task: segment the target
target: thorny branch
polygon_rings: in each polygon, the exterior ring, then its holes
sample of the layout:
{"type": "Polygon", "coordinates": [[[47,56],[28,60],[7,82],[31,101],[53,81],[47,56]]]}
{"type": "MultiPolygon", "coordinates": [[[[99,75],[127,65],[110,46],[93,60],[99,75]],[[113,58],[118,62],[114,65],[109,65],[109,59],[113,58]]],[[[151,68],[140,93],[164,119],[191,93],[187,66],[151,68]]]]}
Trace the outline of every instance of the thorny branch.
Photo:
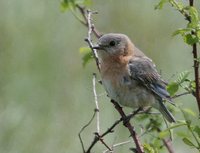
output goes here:
{"type": "MultiPolygon", "coordinates": [[[[129,121],[130,120],[126,120],[127,118],[127,117],[122,108],[116,101],[112,100],[111,101],[114,105],[117,110],[121,116],[123,120],[125,128],[126,127],[127,127],[136,146],[136,149],[137,153],[144,153],[143,147],[138,137],[136,131],[135,133],[135,128],[133,127],[129,121]]],[[[140,108],[135,112],[137,113],[141,110],[140,108]]]]}
{"type": "MultiPolygon", "coordinates": [[[[101,138],[102,138],[108,134],[111,133],[115,132],[113,130],[117,125],[123,121],[124,121],[123,118],[119,118],[121,119],[115,121],[105,132],[100,135],[96,136],[95,134],[95,136],[92,143],[91,144],[86,152],[86,153],[90,153],[90,152],[93,147],[100,139],[101,138]]],[[[130,117],[134,117],[137,113],[138,115],[139,110],[137,110],[128,116],[126,117],[130,119],[130,117]]]]}

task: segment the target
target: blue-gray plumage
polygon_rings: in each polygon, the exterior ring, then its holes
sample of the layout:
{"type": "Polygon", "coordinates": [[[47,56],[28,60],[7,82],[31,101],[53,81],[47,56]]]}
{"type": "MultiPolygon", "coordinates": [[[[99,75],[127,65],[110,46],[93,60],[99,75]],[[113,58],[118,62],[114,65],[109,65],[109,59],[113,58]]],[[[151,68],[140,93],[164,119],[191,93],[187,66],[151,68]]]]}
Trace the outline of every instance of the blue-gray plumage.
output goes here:
{"type": "Polygon", "coordinates": [[[151,59],[148,58],[144,53],[137,49],[127,36],[123,34],[115,34],[112,33],[103,35],[99,40],[98,45],[94,48],[98,49],[98,53],[100,62],[100,71],[102,79],[102,82],[107,92],[109,97],[123,105],[134,108],[142,107],[151,106],[158,109],[169,122],[176,122],[172,115],[167,109],[163,103],[163,100],[171,101],[169,93],[166,90],[166,83],[162,80],[155,67],[151,59]]]}

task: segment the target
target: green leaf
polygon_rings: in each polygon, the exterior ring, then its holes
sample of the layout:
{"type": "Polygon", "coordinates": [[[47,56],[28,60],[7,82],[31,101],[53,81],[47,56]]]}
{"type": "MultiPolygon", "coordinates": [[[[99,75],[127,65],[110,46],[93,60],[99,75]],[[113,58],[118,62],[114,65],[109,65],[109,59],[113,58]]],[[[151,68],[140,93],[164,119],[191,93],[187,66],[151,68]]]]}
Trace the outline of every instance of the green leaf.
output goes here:
{"type": "Polygon", "coordinates": [[[188,26],[188,27],[192,28],[196,28],[195,29],[199,26],[199,22],[198,11],[197,12],[196,8],[193,7],[189,7],[189,13],[191,20],[191,22],[188,26]]]}
{"type": "Polygon", "coordinates": [[[198,37],[192,34],[186,34],[184,37],[183,35],[184,41],[185,42],[189,45],[193,45],[195,43],[199,42],[199,41],[198,37]]]}
{"type": "Polygon", "coordinates": [[[90,6],[92,4],[92,0],[84,0],[83,5],[86,6],[90,6]]]}
{"type": "Polygon", "coordinates": [[[194,131],[194,133],[195,131],[200,139],[200,127],[196,126],[195,126],[194,131]]]}
{"type": "Polygon", "coordinates": [[[161,131],[159,134],[159,138],[161,138],[161,139],[166,137],[170,135],[170,134],[169,130],[163,130],[165,131],[161,131]]]}
{"type": "Polygon", "coordinates": [[[149,144],[145,143],[143,145],[145,153],[155,153],[154,149],[149,145],[149,144]]]}
{"type": "Polygon", "coordinates": [[[195,112],[188,108],[186,108],[182,109],[182,110],[189,115],[194,116],[192,117],[196,117],[196,116],[195,112]]]}
{"type": "Polygon", "coordinates": [[[181,72],[178,77],[176,81],[179,85],[186,81],[190,73],[189,71],[183,71],[185,72],[181,72]]]}
{"type": "MultiPolygon", "coordinates": [[[[168,128],[160,132],[161,134],[162,132],[164,136],[165,132],[175,128],[187,125],[185,122],[180,122],[182,123],[178,123],[172,126],[171,126],[168,128]]],[[[161,135],[162,137],[162,134],[161,135]]]]}
{"type": "Polygon", "coordinates": [[[173,82],[169,84],[168,83],[167,90],[170,94],[171,96],[176,95],[174,94],[178,91],[179,87],[179,84],[175,82],[173,82]]]}
{"type": "Polygon", "coordinates": [[[63,12],[67,10],[68,8],[69,10],[69,4],[64,1],[62,1],[60,5],[60,10],[63,12]]]}
{"type": "Polygon", "coordinates": [[[176,135],[182,138],[185,137],[189,137],[190,136],[188,132],[182,131],[178,131],[177,130],[176,135]]]}
{"type": "Polygon", "coordinates": [[[197,30],[197,35],[200,40],[200,29],[197,30]]]}
{"type": "Polygon", "coordinates": [[[156,9],[162,9],[164,4],[168,2],[168,0],[162,0],[153,8],[156,9]]]}
{"type": "Polygon", "coordinates": [[[187,137],[186,137],[182,139],[184,143],[190,146],[196,147],[195,146],[187,137]]]}
{"type": "Polygon", "coordinates": [[[183,36],[185,36],[188,32],[192,33],[190,32],[194,29],[190,28],[186,28],[182,29],[179,29],[175,31],[172,35],[173,36],[175,36],[179,34],[183,36]]]}
{"type": "Polygon", "coordinates": [[[83,54],[82,61],[83,59],[83,67],[85,67],[92,58],[93,60],[93,55],[91,49],[88,47],[81,47],[79,50],[80,53],[83,54]]]}
{"type": "Polygon", "coordinates": [[[190,127],[191,123],[191,120],[189,115],[186,110],[185,112],[184,109],[180,108],[181,111],[183,115],[185,120],[188,127],[190,127]]]}
{"type": "Polygon", "coordinates": [[[76,7],[77,1],[73,0],[65,0],[61,1],[61,3],[60,8],[62,12],[63,12],[69,9],[75,9],[76,7]]]}

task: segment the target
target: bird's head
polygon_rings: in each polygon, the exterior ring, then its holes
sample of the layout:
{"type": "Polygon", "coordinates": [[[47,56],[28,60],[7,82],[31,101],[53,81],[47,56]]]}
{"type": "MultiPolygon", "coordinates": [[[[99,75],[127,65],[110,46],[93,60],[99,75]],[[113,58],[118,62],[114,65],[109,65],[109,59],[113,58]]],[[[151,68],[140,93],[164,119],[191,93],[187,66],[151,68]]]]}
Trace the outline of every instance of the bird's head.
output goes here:
{"type": "Polygon", "coordinates": [[[128,37],[129,36],[127,36],[123,34],[109,33],[110,34],[105,34],[101,37],[99,39],[97,45],[92,48],[99,50],[98,51],[98,53],[99,57],[103,59],[107,57],[114,56],[126,56],[132,54],[133,50],[134,47],[132,43],[128,37]]]}

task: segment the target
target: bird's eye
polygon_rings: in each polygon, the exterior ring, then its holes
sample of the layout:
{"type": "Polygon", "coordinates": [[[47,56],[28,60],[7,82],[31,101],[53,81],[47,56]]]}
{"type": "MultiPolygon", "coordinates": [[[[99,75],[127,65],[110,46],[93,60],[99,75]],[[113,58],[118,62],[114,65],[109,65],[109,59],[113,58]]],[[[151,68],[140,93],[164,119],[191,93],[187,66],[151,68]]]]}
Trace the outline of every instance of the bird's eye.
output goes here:
{"type": "Polygon", "coordinates": [[[110,41],[109,45],[111,46],[115,46],[116,44],[116,42],[114,41],[110,41]]]}

